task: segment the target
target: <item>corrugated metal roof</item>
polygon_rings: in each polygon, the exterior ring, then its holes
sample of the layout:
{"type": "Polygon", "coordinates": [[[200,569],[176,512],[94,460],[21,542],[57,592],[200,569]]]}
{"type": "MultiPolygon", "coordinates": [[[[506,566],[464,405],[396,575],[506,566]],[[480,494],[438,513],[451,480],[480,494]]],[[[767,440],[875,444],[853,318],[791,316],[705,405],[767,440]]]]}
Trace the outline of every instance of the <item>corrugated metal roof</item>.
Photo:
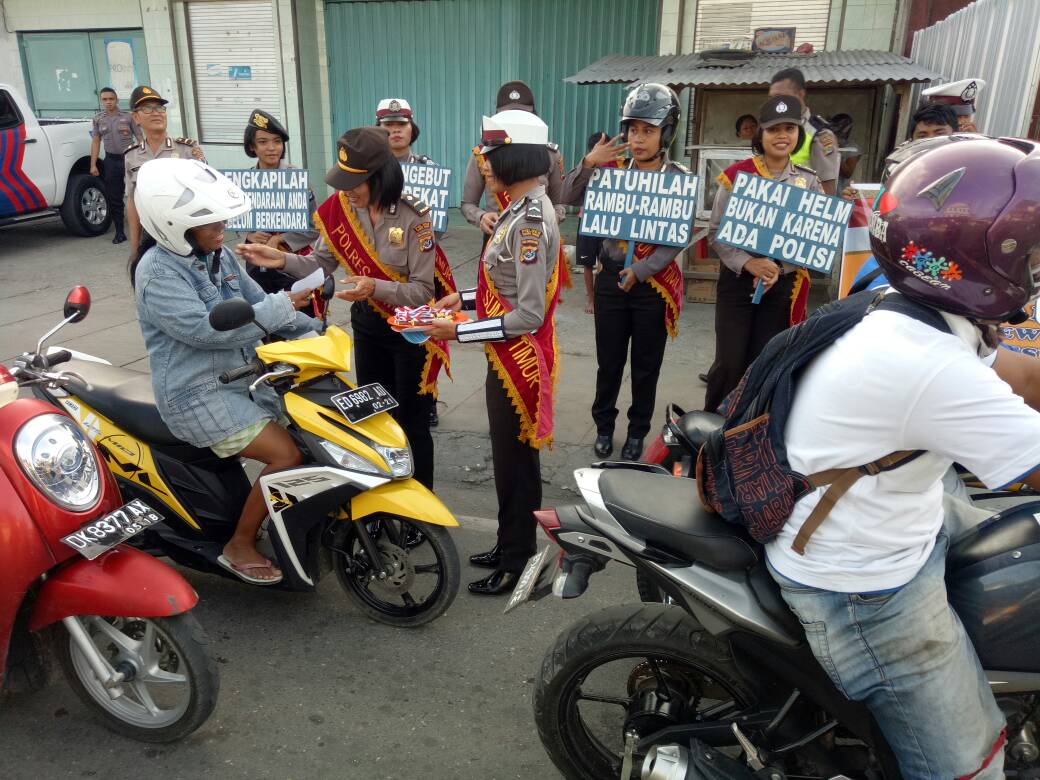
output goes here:
{"type": "Polygon", "coordinates": [[[703,53],[697,54],[638,57],[610,54],[565,80],[581,84],[630,83],[637,81],[655,81],[677,86],[707,87],[740,86],[756,87],[768,85],[775,71],[790,67],[800,67],[809,83],[817,85],[901,83],[929,81],[937,77],[936,72],[895,53],[885,51],[846,50],[842,51],[826,51],[810,54],[753,54],[744,59],[728,59],[729,56],[740,57],[736,51],[726,55],[727,59],[706,58],[703,53]]]}

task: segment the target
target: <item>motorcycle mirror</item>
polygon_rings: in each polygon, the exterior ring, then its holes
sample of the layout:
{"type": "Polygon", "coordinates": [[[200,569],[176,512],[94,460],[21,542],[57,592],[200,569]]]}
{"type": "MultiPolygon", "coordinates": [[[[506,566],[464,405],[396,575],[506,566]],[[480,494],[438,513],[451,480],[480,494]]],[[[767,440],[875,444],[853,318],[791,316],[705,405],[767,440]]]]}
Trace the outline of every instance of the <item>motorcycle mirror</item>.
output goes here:
{"type": "Polygon", "coordinates": [[[334,296],[336,284],[334,277],[330,274],[325,280],[321,288],[321,298],[326,301],[331,300],[334,296]]]}
{"type": "Polygon", "coordinates": [[[221,331],[230,331],[249,324],[255,322],[255,312],[252,305],[242,298],[235,298],[218,303],[209,313],[209,323],[214,330],[221,331]]]}
{"type": "Polygon", "coordinates": [[[71,290],[66,299],[63,310],[63,316],[73,323],[78,323],[86,317],[91,307],[91,298],[88,288],[84,286],[76,286],[71,290]]]}

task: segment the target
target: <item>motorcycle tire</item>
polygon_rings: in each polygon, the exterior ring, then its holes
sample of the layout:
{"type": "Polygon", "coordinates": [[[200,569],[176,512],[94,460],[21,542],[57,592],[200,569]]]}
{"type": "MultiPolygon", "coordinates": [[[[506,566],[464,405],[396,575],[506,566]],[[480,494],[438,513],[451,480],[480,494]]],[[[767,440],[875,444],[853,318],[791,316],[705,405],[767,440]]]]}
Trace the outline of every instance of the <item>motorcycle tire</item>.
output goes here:
{"type": "MultiPolygon", "coordinates": [[[[618,758],[608,759],[597,745],[597,739],[587,733],[574,698],[586,676],[599,666],[616,659],[641,656],[667,658],[670,663],[681,663],[712,679],[734,693],[742,708],[751,705],[756,699],[740,674],[725,643],[710,634],[681,609],[663,605],[635,604],[610,607],[583,618],[564,631],[544,656],[537,681],[534,699],[534,715],[540,739],[554,764],[568,780],[598,780],[619,775],[618,758]]],[[[641,759],[634,768],[637,773],[641,759]]]]}
{"type": "MultiPolygon", "coordinates": [[[[189,612],[165,618],[125,618],[125,625],[135,627],[153,625],[155,639],[163,650],[163,659],[157,658],[157,664],[165,659],[168,665],[175,665],[174,673],[186,678],[188,693],[187,703],[174,709],[176,716],[168,721],[157,720],[155,726],[149,726],[139,717],[134,717],[130,699],[119,704],[127,695],[112,701],[90,669],[85,658],[62,625],[55,626],[57,656],[68,683],[87,707],[111,730],[125,737],[149,743],[167,743],[182,739],[196,730],[207,720],[215,707],[219,692],[219,675],[216,662],[209,649],[208,637],[194,616],[189,612]]],[[[80,620],[106,620],[91,616],[80,620]]],[[[123,687],[134,686],[133,681],[123,687]]],[[[121,630],[112,622],[113,629],[121,630]]]]}
{"type": "MultiPolygon", "coordinates": [[[[377,622],[398,627],[417,627],[431,622],[446,612],[457,596],[461,574],[458,552],[448,529],[439,526],[409,521],[402,518],[391,518],[408,524],[414,532],[420,532],[422,539],[419,544],[429,543],[442,570],[438,585],[432,599],[425,600],[415,608],[402,607],[380,599],[370,592],[353,572],[347,567],[347,556],[339,550],[333,553],[333,567],[341,587],[356,606],[368,617],[377,622]]],[[[350,544],[354,544],[356,536],[352,535],[350,544]]]]}

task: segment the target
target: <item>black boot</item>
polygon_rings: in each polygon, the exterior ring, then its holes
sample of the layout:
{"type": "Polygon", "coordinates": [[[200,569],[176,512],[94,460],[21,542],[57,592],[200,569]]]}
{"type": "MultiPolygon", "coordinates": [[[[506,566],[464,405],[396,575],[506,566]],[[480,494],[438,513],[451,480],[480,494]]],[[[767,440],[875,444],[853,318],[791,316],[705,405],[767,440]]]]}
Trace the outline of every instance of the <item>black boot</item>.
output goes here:
{"type": "Polygon", "coordinates": [[[623,460],[633,461],[637,461],[640,457],[643,451],[643,438],[633,437],[629,437],[623,446],[621,455],[623,460]]]}
{"type": "Polygon", "coordinates": [[[597,456],[604,458],[609,457],[613,451],[613,447],[612,434],[598,434],[594,444],[594,451],[597,456]]]}
{"type": "Polygon", "coordinates": [[[513,591],[520,577],[518,573],[497,570],[487,577],[469,584],[468,588],[471,593],[478,595],[500,595],[509,593],[513,591]]]}
{"type": "Polygon", "coordinates": [[[112,241],[113,244],[119,244],[124,242],[128,240],[124,232],[120,231],[117,231],[112,241]]]}
{"type": "Polygon", "coordinates": [[[469,560],[472,565],[485,568],[497,569],[501,561],[501,551],[500,547],[497,543],[491,550],[481,553],[475,554],[470,556],[469,560]]]}

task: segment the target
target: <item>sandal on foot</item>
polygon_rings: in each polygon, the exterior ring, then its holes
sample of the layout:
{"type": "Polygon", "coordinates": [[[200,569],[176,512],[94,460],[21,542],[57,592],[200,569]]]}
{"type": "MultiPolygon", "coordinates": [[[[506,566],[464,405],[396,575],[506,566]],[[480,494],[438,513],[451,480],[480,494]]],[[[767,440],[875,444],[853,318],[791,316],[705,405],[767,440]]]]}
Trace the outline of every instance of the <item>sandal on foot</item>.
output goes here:
{"type": "Polygon", "coordinates": [[[236,564],[231,561],[223,554],[218,557],[217,562],[220,566],[235,575],[242,580],[248,583],[258,585],[271,585],[279,583],[284,577],[280,572],[276,577],[270,578],[262,578],[250,576],[248,572],[252,570],[261,569],[270,569],[272,572],[277,570],[272,562],[265,559],[263,563],[236,564]]]}

